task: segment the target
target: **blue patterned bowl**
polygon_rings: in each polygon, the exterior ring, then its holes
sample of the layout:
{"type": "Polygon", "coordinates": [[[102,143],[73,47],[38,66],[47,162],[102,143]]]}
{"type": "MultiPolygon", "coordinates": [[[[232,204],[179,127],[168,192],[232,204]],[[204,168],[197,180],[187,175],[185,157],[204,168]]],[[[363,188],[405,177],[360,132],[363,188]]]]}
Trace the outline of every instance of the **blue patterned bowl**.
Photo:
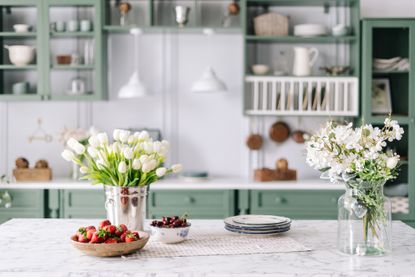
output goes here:
{"type": "Polygon", "coordinates": [[[189,222],[187,227],[169,228],[157,227],[151,226],[152,236],[158,241],[169,244],[174,243],[178,243],[184,241],[188,237],[189,231],[191,225],[189,222]]]}

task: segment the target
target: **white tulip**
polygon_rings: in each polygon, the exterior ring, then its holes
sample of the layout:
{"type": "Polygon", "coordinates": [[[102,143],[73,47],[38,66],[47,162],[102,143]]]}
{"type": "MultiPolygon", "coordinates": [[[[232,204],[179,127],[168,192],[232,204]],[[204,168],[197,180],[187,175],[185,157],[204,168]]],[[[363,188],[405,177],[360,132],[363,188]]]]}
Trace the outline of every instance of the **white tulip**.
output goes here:
{"type": "Polygon", "coordinates": [[[134,154],[131,148],[126,148],[123,150],[123,154],[126,159],[131,160],[133,158],[134,154]]]}
{"type": "Polygon", "coordinates": [[[107,145],[108,143],[108,135],[105,133],[101,133],[97,134],[97,137],[101,145],[107,145]]]}
{"type": "Polygon", "coordinates": [[[181,164],[174,164],[174,166],[173,164],[171,168],[173,172],[174,173],[180,173],[178,172],[182,171],[183,167],[181,164]]]}
{"type": "Polygon", "coordinates": [[[120,144],[119,142],[114,142],[111,146],[112,153],[116,154],[120,152],[121,149],[120,144]]]}
{"type": "Polygon", "coordinates": [[[133,136],[138,139],[140,135],[140,132],[134,132],[133,136]]]}
{"type": "Polygon", "coordinates": [[[139,170],[141,167],[141,163],[139,159],[134,159],[132,164],[132,168],[135,170],[139,170]]]}
{"type": "Polygon", "coordinates": [[[143,140],[148,140],[150,137],[148,132],[144,130],[145,131],[140,132],[138,136],[138,139],[143,140]]]}
{"type": "Polygon", "coordinates": [[[161,168],[156,169],[156,174],[158,177],[162,177],[166,174],[167,170],[167,169],[163,167],[159,167],[161,168]]]}
{"type": "Polygon", "coordinates": [[[129,144],[133,144],[134,143],[136,139],[135,136],[131,135],[130,135],[127,142],[129,144]]]}
{"type": "Polygon", "coordinates": [[[80,143],[75,139],[74,138],[71,138],[67,141],[67,145],[78,154],[80,155],[84,153],[85,151],[85,146],[80,143]]]}
{"type": "Polygon", "coordinates": [[[88,172],[88,168],[86,166],[82,166],[81,168],[80,166],[80,172],[83,174],[87,174],[88,172]]]}
{"type": "Polygon", "coordinates": [[[120,129],[114,129],[113,132],[113,139],[116,141],[120,140],[120,134],[122,130],[120,129]]]}
{"type": "Polygon", "coordinates": [[[121,161],[118,166],[118,171],[123,174],[126,173],[127,169],[127,166],[125,162],[123,161],[121,161]]]}
{"type": "Polygon", "coordinates": [[[61,155],[65,160],[70,162],[74,160],[75,156],[73,152],[71,150],[65,149],[61,154],[61,155]]]}
{"type": "Polygon", "coordinates": [[[145,152],[149,154],[153,152],[154,148],[153,147],[153,143],[151,142],[146,142],[143,144],[143,148],[145,152]]]}
{"type": "Polygon", "coordinates": [[[388,168],[391,169],[395,168],[397,166],[399,159],[398,157],[394,156],[392,157],[390,157],[388,158],[386,163],[388,168]]]}
{"type": "Polygon", "coordinates": [[[99,170],[100,168],[100,170],[104,169],[104,168],[106,165],[105,161],[101,159],[98,159],[96,162],[96,164],[99,170]]]}
{"type": "Polygon", "coordinates": [[[139,159],[142,164],[144,164],[149,158],[149,156],[147,155],[141,155],[139,159]]]}
{"type": "Polygon", "coordinates": [[[119,138],[122,143],[126,143],[127,142],[130,135],[130,131],[126,130],[121,130],[119,136],[119,138]]]}
{"type": "Polygon", "coordinates": [[[153,151],[157,153],[160,153],[163,147],[161,142],[159,141],[155,141],[153,144],[153,151]]]}
{"type": "Polygon", "coordinates": [[[143,163],[142,167],[142,171],[145,173],[147,173],[155,169],[157,165],[157,161],[153,159],[149,160],[144,163],[143,163]]]}
{"type": "Polygon", "coordinates": [[[90,146],[87,150],[89,154],[92,158],[96,158],[98,155],[98,150],[90,146]]]}
{"type": "Polygon", "coordinates": [[[88,140],[89,143],[92,147],[97,148],[100,144],[100,142],[96,136],[94,135],[95,136],[91,136],[88,140]]]}
{"type": "Polygon", "coordinates": [[[167,150],[170,148],[170,143],[166,140],[162,140],[161,143],[167,150]]]}

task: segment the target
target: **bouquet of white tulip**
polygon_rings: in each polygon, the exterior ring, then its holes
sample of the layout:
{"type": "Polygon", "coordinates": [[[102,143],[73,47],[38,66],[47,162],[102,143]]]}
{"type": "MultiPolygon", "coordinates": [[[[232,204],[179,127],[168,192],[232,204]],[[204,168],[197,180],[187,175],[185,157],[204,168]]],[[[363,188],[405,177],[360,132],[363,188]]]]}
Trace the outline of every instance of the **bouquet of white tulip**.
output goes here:
{"type": "Polygon", "coordinates": [[[95,184],[99,184],[124,187],[133,187],[149,185],[167,174],[180,172],[183,167],[179,164],[175,164],[170,169],[162,166],[165,160],[166,154],[169,148],[169,144],[166,140],[160,141],[153,141],[147,131],[137,132],[133,134],[128,130],[114,129],[113,134],[114,143],[110,144],[107,133],[99,133],[88,138],[88,144],[85,146],[75,139],[71,137],[67,142],[68,149],[64,150],[61,155],[66,160],[74,163],[80,166],[80,172],[85,175],[80,179],[86,179],[91,181],[95,184]]]}

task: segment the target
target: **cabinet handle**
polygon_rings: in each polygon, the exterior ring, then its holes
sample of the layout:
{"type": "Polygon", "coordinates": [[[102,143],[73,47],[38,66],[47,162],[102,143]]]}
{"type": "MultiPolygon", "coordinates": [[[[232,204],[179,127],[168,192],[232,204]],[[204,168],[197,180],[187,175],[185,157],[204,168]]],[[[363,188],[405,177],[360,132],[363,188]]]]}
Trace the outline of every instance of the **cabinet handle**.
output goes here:
{"type": "Polygon", "coordinates": [[[333,203],[337,203],[338,201],[338,199],[334,197],[332,198],[331,199],[332,204],[333,203]]]}
{"type": "Polygon", "coordinates": [[[415,119],[413,118],[411,118],[410,121],[411,124],[414,124],[415,123],[415,119]]]}
{"type": "Polygon", "coordinates": [[[280,204],[281,204],[287,201],[282,197],[276,197],[275,199],[275,203],[280,204]]]}
{"type": "Polygon", "coordinates": [[[193,197],[189,196],[188,196],[186,197],[185,198],[185,202],[190,203],[190,204],[195,202],[195,199],[193,197]]]}

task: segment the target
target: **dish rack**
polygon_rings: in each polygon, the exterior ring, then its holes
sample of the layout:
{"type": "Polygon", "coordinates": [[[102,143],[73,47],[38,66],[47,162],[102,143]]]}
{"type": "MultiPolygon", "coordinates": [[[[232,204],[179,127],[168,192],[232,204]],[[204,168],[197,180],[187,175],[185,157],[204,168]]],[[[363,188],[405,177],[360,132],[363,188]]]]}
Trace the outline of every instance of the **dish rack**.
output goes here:
{"type": "Polygon", "coordinates": [[[245,94],[246,100],[245,113],[248,115],[294,115],[327,116],[358,116],[359,92],[358,77],[293,77],[259,76],[248,76],[245,80],[245,94]]]}

